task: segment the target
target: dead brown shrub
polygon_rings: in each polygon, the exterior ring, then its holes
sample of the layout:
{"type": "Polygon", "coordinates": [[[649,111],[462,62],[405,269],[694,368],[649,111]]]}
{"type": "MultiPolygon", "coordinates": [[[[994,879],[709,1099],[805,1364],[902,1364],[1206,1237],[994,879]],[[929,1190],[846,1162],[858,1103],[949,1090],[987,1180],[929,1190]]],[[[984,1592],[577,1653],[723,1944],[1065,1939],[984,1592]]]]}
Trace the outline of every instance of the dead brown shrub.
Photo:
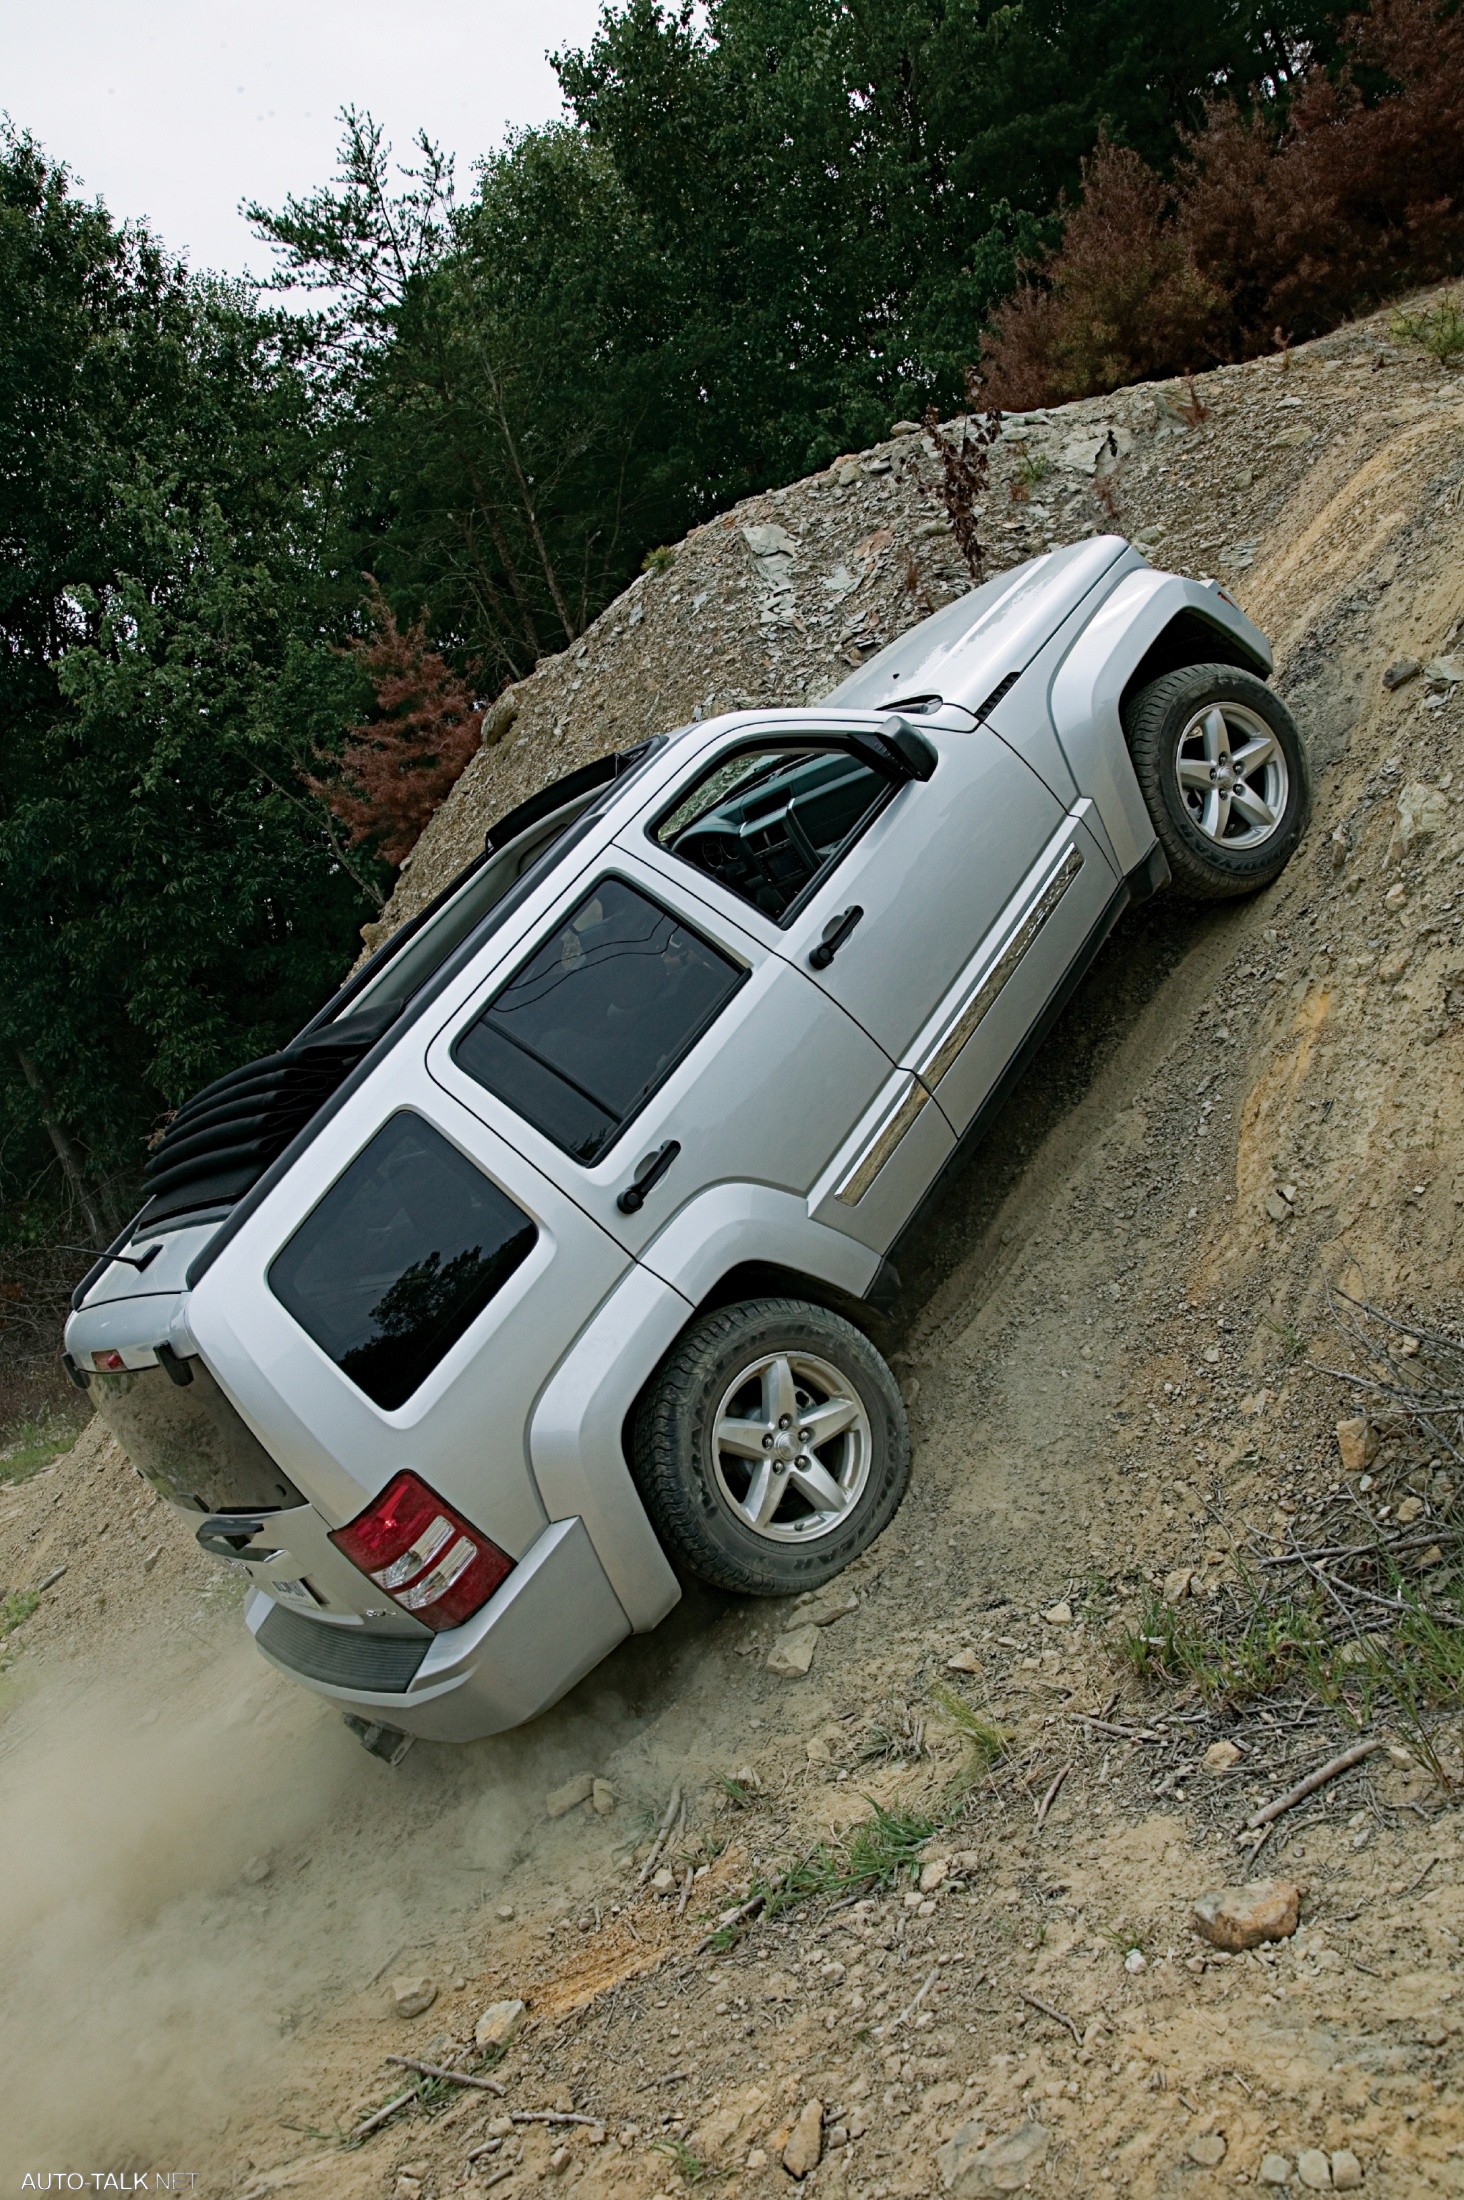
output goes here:
{"type": "Polygon", "coordinates": [[[1436,0],[1380,0],[1347,26],[1345,65],[1335,81],[1319,70],[1303,82],[1279,131],[1262,111],[1246,117],[1232,102],[1215,105],[1168,184],[1127,149],[1101,144],[1085,171],[1083,199],[1069,217],[1062,245],[997,316],[981,352],[988,403],[1012,409],[1055,402],[1270,350],[1281,327],[1289,341],[1306,339],[1409,285],[1437,279],[1464,265],[1464,15],[1448,14],[1436,0]]]}

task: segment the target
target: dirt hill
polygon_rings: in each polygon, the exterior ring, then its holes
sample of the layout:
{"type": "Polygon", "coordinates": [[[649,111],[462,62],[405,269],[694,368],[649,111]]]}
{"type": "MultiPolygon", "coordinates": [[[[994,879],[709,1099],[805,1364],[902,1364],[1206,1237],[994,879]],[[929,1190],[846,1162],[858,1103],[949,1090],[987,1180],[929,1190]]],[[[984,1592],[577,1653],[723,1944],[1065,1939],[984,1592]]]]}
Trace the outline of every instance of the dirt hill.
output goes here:
{"type": "MultiPolygon", "coordinates": [[[[296,2188],[336,2200],[511,2200],[546,2179],[590,2197],[705,2191],[826,2195],[1216,2193],[1241,2183],[1403,2195],[1464,2189],[1456,1987],[1464,1898],[1459,1819],[1457,1422],[1394,1417],[1323,1369],[1365,1365],[1327,1302],[1332,1287],[1387,1307],[1394,1389],[1438,1392],[1459,1370],[1433,1337],[1463,1314],[1464,809],[1455,795],[1464,695],[1464,381],[1390,340],[1384,315],[1289,356],[1008,422],[982,524],[992,566],[1115,525],[1177,570],[1216,574],[1271,635],[1318,773],[1312,833],[1280,885],[1252,902],[1197,911],[1163,898],[1123,924],[928,1237],[891,1350],[912,1410],[916,1472],[902,1516],[826,1605],[808,1673],[784,1678],[776,1644],[808,1616],[697,1593],[530,1731],[456,1752],[419,1747],[392,1776],[239,1643],[229,1587],[98,1437],[0,1497],[0,1584],[47,1590],[10,1636],[3,1751],[0,2060],[13,2082],[4,2168],[180,2168],[235,2200],[296,2188]],[[1264,1873],[1300,1887],[1301,1929],[1244,1955],[1224,1954],[1191,1929],[1197,1896],[1264,1873]],[[500,2096],[438,2083],[348,2148],[344,2134],[415,2082],[398,2054],[494,2077],[500,2096]],[[1245,1822],[1360,1737],[1379,1748],[1266,1825],[1245,1822]],[[545,1810],[551,1791],[587,1772],[609,1781],[614,1808],[545,1810]],[[473,2047],[488,2006],[528,2004],[501,2058],[473,2047]],[[422,1978],[423,2013],[399,2015],[394,1985],[422,1978]]],[[[917,433],[702,527],[523,687],[409,861],[386,922],[422,905],[515,799],[592,755],[733,703],[805,699],[965,584],[917,433]]]]}

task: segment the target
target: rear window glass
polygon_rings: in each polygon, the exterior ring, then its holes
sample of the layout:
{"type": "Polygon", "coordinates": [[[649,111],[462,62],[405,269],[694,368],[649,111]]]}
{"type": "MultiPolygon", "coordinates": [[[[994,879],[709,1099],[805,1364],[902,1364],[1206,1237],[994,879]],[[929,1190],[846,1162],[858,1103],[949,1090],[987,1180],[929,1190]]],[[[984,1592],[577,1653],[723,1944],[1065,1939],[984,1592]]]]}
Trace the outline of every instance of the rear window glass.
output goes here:
{"type": "Polygon", "coordinates": [[[598,883],[457,1040],[452,1055],[458,1066],[576,1160],[595,1163],[715,1018],[747,973],[668,910],[616,878],[598,883]]]}
{"type": "Polygon", "coordinates": [[[654,831],[658,843],[777,921],[784,922],[889,798],[893,783],[845,748],[815,745],[748,750],[722,762],[698,781],[654,831]]]}
{"type": "Polygon", "coordinates": [[[392,1117],[334,1185],[270,1266],[269,1283],[277,1298],[337,1366],[378,1405],[391,1410],[407,1400],[528,1255],[537,1235],[533,1222],[497,1186],[422,1118],[405,1112],[392,1117]]]}

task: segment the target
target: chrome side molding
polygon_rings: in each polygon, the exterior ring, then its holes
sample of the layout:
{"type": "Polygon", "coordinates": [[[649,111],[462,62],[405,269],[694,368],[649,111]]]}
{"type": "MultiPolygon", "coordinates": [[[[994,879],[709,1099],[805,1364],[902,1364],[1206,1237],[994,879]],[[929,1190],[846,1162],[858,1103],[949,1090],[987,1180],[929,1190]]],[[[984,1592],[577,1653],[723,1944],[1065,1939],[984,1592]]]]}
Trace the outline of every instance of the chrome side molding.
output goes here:
{"type": "Polygon", "coordinates": [[[1019,909],[997,951],[915,1067],[924,1084],[933,1088],[952,1066],[1081,871],[1085,859],[1079,846],[1070,841],[1061,851],[1056,862],[1038,883],[1036,892],[1019,909]]]}
{"type": "Polygon", "coordinates": [[[841,1204],[855,1206],[873,1184],[878,1174],[930,1101],[931,1094],[915,1076],[909,1074],[897,1090],[885,1112],[835,1187],[834,1196],[841,1204]]]}

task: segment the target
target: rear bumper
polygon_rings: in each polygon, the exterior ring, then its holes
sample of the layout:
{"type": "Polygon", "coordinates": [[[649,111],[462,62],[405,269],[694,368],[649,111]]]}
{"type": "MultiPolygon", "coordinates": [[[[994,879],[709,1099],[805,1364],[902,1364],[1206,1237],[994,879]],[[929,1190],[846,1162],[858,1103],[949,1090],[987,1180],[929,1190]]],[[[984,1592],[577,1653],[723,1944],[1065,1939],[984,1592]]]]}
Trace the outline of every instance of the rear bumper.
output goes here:
{"type": "Polygon", "coordinates": [[[629,1619],[607,1580],[581,1518],[556,1521],[543,1532],[486,1606],[463,1626],[428,1638],[373,1635],[360,1628],[309,1618],[257,1591],[246,1604],[245,1620],[262,1654],[283,1673],[342,1706],[421,1739],[465,1743],[524,1723],[552,1705],[631,1631],[629,1619]]]}

